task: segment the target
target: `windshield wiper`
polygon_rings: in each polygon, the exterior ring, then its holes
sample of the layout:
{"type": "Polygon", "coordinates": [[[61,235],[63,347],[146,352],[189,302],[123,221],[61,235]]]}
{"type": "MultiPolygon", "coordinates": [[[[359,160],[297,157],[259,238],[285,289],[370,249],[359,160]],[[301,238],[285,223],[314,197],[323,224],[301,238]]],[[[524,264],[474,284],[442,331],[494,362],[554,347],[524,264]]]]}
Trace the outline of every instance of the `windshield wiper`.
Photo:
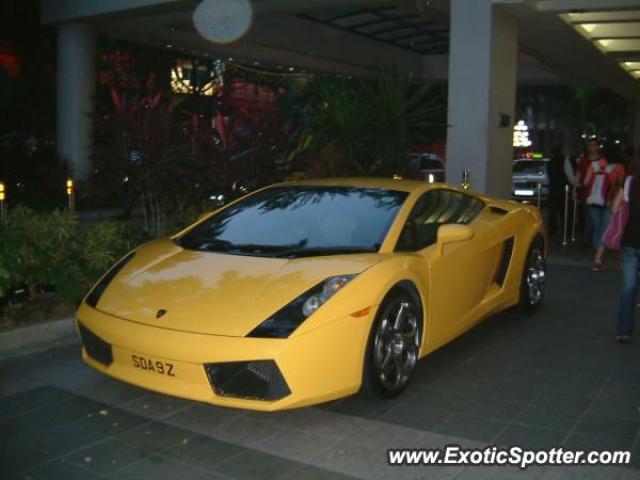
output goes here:
{"type": "Polygon", "coordinates": [[[371,246],[344,246],[322,247],[313,247],[296,249],[292,249],[280,252],[276,255],[279,258],[296,258],[317,256],[346,254],[367,253],[376,253],[379,249],[379,245],[375,245],[371,246]]]}
{"type": "Polygon", "coordinates": [[[204,251],[219,252],[242,255],[261,256],[277,258],[296,258],[329,255],[365,253],[376,253],[379,249],[381,245],[377,244],[371,246],[342,246],[306,247],[307,238],[293,244],[285,245],[267,245],[251,243],[241,244],[236,244],[229,241],[217,239],[201,239],[196,238],[187,240],[183,239],[176,240],[176,243],[184,248],[204,251]]]}
{"type": "Polygon", "coordinates": [[[293,244],[281,245],[267,245],[251,243],[241,244],[236,244],[225,240],[196,238],[194,239],[177,239],[176,243],[184,248],[199,250],[237,254],[255,255],[264,256],[276,256],[277,253],[301,249],[307,242],[306,238],[293,244]]]}
{"type": "Polygon", "coordinates": [[[232,245],[232,243],[228,241],[216,239],[192,238],[188,237],[184,238],[175,239],[175,243],[182,247],[187,249],[212,251],[221,252],[227,251],[232,245]]]}

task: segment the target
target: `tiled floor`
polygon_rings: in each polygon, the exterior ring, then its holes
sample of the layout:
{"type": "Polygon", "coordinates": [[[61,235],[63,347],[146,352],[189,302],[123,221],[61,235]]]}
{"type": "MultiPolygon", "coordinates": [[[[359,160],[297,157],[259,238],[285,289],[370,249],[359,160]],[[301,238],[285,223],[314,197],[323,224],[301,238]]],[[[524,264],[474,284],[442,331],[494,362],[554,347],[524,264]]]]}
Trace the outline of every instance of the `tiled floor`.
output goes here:
{"type": "Polygon", "coordinates": [[[421,362],[411,385],[401,397],[389,402],[359,395],[316,407],[270,414],[225,409],[151,393],[101,376],[82,364],[77,345],[0,363],[0,478],[90,479],[94,478],[207,479],[290,479],[392,478],[467,479],[546,478],[640,479],[640,342],[623,348],[612,341],[619,279],[617,271],[594,272],[564,263],[550,265],[548,294],[544,307],[532,317],[510,311],[496,316],[421,362]],[[581,448],[616,448],[633,450],[631,467],[535,467],[525,471],[504,467],[391,467],[386,464],[387,447],[440,447],[454,443],[470,447],[516,444],[534,448],[561,446],[581,448]]]}

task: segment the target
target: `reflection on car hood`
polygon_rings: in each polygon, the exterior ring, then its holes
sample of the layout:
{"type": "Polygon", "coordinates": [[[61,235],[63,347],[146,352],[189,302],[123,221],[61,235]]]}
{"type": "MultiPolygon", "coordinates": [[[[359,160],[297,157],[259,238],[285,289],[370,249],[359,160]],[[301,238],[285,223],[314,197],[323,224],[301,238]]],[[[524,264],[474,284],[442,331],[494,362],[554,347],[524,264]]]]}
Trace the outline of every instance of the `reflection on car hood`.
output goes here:
{"type": "Polygon", "coordinates": [[[361,272],[382,259],[381,255],[373,253],[285,259],[237,255],[185,250],[168,240],[160,240],[139,248],[135,256],[113,280],[98,303],[98,310],[122,318],[155,326],[199,333],[230,336],[244,336],[267,317],[308,289],[330,276],[361,272]],[[156,319],[156,313],[161,309],[166,310],[166,314],[156,319]]]}

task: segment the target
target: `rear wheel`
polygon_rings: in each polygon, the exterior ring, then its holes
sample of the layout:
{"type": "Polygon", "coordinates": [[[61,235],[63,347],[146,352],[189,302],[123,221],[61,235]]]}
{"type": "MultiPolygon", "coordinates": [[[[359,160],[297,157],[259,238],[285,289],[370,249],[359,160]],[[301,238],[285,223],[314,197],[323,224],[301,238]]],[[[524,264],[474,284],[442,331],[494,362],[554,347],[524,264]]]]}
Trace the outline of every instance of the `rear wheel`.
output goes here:
{"type": "Polygon", "coordinates": [[[543,301],[546,284],[546,264],[544,246],[544,240],[540,237],[536,237],[532,243],[528,252],[521,282],[520,303],[521,309],[531,312],[535,310],[543,301]]]}
{"type": "Polygon", "coordinates": [[[400,394],[408,384],[418,360],[422,323],[419,306],[413,296],[403,291],[398,291],[390,294],[381,306],[372,327],[367,352],[364,378],[367,389],[381,397],[391,398],[400,394]]]}

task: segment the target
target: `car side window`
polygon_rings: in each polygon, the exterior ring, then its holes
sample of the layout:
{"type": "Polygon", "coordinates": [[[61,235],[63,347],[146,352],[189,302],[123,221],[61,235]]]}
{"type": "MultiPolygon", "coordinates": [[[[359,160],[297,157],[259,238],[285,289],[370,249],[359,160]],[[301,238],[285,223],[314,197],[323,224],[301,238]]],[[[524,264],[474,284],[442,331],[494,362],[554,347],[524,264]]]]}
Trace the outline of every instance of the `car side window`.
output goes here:
{"type": "Polygon", "coordinates": [[[396,247],[396,251],[417,251],[436,243],[438,229],[441,225],[450,223],[467,224],[471,222],[484,207],[484,202],[474,197],[454,190],[436,189],[427,192],[416,202],[403,228],[396,247]]]}

